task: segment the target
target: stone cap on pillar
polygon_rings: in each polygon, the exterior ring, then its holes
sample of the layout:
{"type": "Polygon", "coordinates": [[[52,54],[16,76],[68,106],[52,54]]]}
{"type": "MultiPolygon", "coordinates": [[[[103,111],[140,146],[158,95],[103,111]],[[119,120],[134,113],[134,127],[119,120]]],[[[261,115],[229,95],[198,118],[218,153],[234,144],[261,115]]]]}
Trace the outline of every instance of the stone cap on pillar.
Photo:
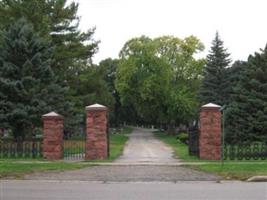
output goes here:
{"type": "Polygon", "coordinates": [[[200,108],[203,110],[220,110],[221,106],[216,104],[210,103],[204,105],[200,108]]]}
{"type": "Polygon", "coordinates": [[[100,110],[103,111],[101,110],[106,111],[107,109],[107,107],[103,105],[99,104],[97,104],[97,103],[92,105],[86,106],[86,111],[93,111],[100,110]]]}
{"type": "Polygon", "coordinates": [[[42,115],[42,119],[63,119],[63,116],[55,112],[52,112],[42,115]]]}

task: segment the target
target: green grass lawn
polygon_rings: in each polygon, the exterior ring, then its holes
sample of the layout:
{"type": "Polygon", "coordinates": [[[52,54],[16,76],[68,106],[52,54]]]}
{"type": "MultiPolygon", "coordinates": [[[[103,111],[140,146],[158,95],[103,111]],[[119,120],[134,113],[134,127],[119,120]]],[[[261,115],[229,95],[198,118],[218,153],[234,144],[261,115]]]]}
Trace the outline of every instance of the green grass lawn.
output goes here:
{"type": "Polygon", "coordinates": [[[232,179],[245,180],[252,176],[260,175],[264,175],[267,176],[267,162],[265,161],[259,162],[261,161],[249,162],[241,162],[235,161],[237,162],[226,162],[223,166],[220,162],[207,163],[199,165],[189,165],[188,167],[199,170],[207,172],[211,172],[219,175],[225,178],[226,179],[232,179]]]}
{"type": "Polygon", "coordinates": [[[223,165],[221,161],[213,161],[201,160],[195,156],[189,156],[188,150],[188,146],[184,144],[179,141],[177,141],[175,136],[171,136],[161,132],[153,132],[156,137],[172,147],[174,151],[174,157],[180,159],[185,162],[190,162],[184,166],[189,167],[197,170],[214,173],[224,177],[226,179],[233,179],[244,180],[252,176],[259,175],[267,175],[267,161],[256,160],[244,161],[224,161],[223,165]]]}
{"type": "Polygon", "coordinates": [[[37,171],[58,170],[66,170],[77,169],[88,166],[86,163],[78,162],[72,163],[68,162],[56,161],[51,162],[47,161],[42,161],[28,160],[24,162],[23,161],[13,160],[13,161],[9,159],[7,160],[1,160],[0,163],[0,178],[11,177],[9,176],[15,177],[19,177],[26,173],[31,173],[37,171]]]}
{"type": "Polygon", "coordinates": [[[117,158],[122,154],[123,150],[125,144],[128,139],[128,136],[119,134],[115,135],[111,135],[110,140],[110,156],[108,160],[112,161],[113,160],[117,158]]]}

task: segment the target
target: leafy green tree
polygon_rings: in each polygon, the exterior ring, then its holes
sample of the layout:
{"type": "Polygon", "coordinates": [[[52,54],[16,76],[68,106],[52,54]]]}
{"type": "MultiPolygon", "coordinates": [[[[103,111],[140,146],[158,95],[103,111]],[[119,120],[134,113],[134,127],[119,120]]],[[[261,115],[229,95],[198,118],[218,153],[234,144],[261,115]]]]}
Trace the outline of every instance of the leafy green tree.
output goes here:
{"type": "Polygon", "coordinates": [[[206,61],[206,65],[204,68],[204,76],[202,84],[200,91],[200,100],[202,104],[205,104],[210,102],[215,103],[220,105],[224,105],[226,103],[227,99],[227,89],[229,85],[228,82],[226,75],[227,74],[226,69],[231,62],[230,55],[224,47],[223,42],[220,38],[218,32],[216,32],[216,34],[215,38],[212,42],[212,46],[210,52],[207,57],[206,61]]]}
{"type": "Polygon", "coordinates": [[[267,80],[267,46],[261,52],[249,57],[247,62],[240,62],[238,67],[243,69],[240,74],[239,72],[238,83],[234,88],[233,93],[231,98],[232,100],[226,111],[226,128],[227,138],[226,136],[228,142],[251,141],[266,141],[267,137],[266,135],[267,129],[267,86],[266,88],[267,80]]]}
{"type": "Polygon", "coordinates": [[[51,68],[52,62],[52,57],[53,49],[50,44],[40,38],[34,31],[32,26],[24,19],[20,19],[7,30],[3,32],[2,36],[3,40],[0,52],[0,126],[8,126],[12,128],[15,138],[30,136],[34,127],[40,125],[41,115],[56,108],[58,109],[63,107],[61,105],[64,93],[64,89],[57,83],[57,78],[54,74],[51,68]]]}
{"type": "Polygon", "coordinates": [[[197,97],[197,93],[199,89],[200,81],[200,77],[205,61],[204,59],[195,59],[194,55],[204,50],[204,46],[196,37],[192,36],[186,37],[185,39],[181,39],[171,36],[164,36],[155,39],[154,42],[156,46],[156,54],[167,63],[170,67],[172,71],[171,83],[169,91],[169,95],[167,103],[167,114],[166,118],[167,122],[173,121],[177,124],[186,124],[191,121],[197,114],[198,102],[197,97]]]}
{"type": "Polygon", "coordinates": [[[155,54],[154,44],[150,38],[143,36],[142,37],[129,40],[124,46],[120,53],[121,60],[119,64],[117,72],[116,87],[120,96],[122,104],[127,106],[131,105],[142,120],[150,122],[157,122],[161,118],[165,108],[164,104],[169,86],[171,72],[169,67],[159,58],[155,54]]]}
{"type": "Polygon", "coordinates": [[[127,104],[133,107],[137,111],[137,116],[144,121],[142,122],[170,124],[172,123],[178,125],[182,123],[187,123],[195,116],[197,109],[197,92],[200,80],[200,76],[204,62],[203,59],[196,60],[193,56],[204,48],[201,42],[196,38],[192,36],[186,38],[182,40],[171,36],[165,36],[157,38],[153,40],[145,36],[141,36],[143,37],[130,39],[124,46],[120,53],[120,60],[116,82],[116,87],[119,93],[123,105],[127,104]]]}

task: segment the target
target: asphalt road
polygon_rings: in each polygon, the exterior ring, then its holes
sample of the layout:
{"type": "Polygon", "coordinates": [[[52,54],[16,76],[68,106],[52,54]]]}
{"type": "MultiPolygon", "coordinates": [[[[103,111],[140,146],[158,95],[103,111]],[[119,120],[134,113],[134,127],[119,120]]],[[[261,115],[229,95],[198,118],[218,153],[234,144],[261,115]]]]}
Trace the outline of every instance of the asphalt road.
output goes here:
{"type": "Polygon", "coordinates": [[[22,180],[12,180],[8,181],[1,181],[0,186],[0,200],[151,200],[200,200],[267,200],[267,183],[227,182],[220,183],[203,181],[201,182],[194,182],[190,181],[173,183],[169,182],[132,182],[122,183],[77,181],[44,181],[22,180]]]}

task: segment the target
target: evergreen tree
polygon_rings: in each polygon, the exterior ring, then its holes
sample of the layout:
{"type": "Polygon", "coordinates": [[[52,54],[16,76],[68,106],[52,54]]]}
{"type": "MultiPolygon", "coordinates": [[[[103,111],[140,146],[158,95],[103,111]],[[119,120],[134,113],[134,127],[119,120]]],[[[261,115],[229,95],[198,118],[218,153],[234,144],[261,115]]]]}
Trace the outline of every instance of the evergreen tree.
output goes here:
{"type": "Polygon", "coordinates": [[[52,62],[52,54],[53,48],[45,41],[40,38],[34,31],[32,26],[23,18],[19,20],[6,31],[4,31],[2,35],[3,40],[0,52],[0,127],[7,127],[12,128],[15,138],[24,137],[32,133],[34,127],[40,125],[41,115],[52,110],[54,107],[59,108],[61,104],[64,90],[56,82],[56,78],[51,68],[52,62]]]}
{"type": "Polygon", "coordinates": [[[242,61],[235,61],[232,66],[226,69],[226,76],[228,83],[227,81],[227,86],[225,89],[226,92],[225,93],[226,98],[225,99],[225,104],[228,105],[231,103],[233,95],[235,94],[234,89],[237,85],[240,79],[240,76],[246,64],[246,62],[242,61]]]}
{"type": "Polygon", "coordinates": [[[77,14],[79,4],[75,2],[67,3],[67,0],[0,0],[0,29],[7,28],[18,19],[22,17],[26,18],[33,26],[35,32],[38,32],[41,37],[51,42],[55,48],[53,56],[55,61],[52,66],[54,71],[59,77],[59,78],[70,86],[73,79],[78,78],[76,75],[80,73],[87,62],[91,62],[91,59],[98,49],[98,42],[92,39],[95,30],[94,28],[90,29],[86,32],[82,32],[78,29],[80,20],[80,18],[77,14]]]}
{"type": "MultiPolygon", "coordinates": [[[[81,126],[79,122],[83,120],[83,110],[81,111],[80,99],[78,96],[83,95],[72,91],[79,91],[81,74],[88,72],[88,66],[92,65],[92,56],[98,51],[98,42],[93,39],[95,28],[91,28],[84,32],[79,30],[79,26],[80,18],[77,14],[79,5],[76,1],[60,0],[0,0],[0,29],[6,29],[17,20],[22,17],[32,24],[34,31],[45,40],[51,42],[54,48],[52,56],[54,61],[51,66],[53,71],[57,76],[61,85],[68,88],[65,97],[64,110],[63,114],[65,118],[65,132],[72,132],[74,127],[81,126]]],[[[95,93],[99,92],[100,88],[95,87],[94,90],[95,93]]],[[[0,35],[0,46],[1,44],[1,33],[0,35]]]]}
{"type": "Polygon", "coordinates": [[[215,103],[220,105],[224,105],[226,102],[227,98],[227,94],[228,80],[226,76],[226,69],[231,62],[230,55],[224,47],[223,42],[220,38],[218,32],[216,32],[216,34],[215,38],[212,42],[212,46],[210,52],[207,57],[206,61],[206,65],[204,68],[204,76],[200,91],[200,100],[202,104],[205,104],[210,102],[215,103]]]}
{"type": "Polygon", "coordinates": [[[232,100],[226,111],[226,126],[227,140],[232,142],[245,141],[267,141],[267,75],[267,46],[261,53],[257,53],[253,56],[249,56],[247,63],[241,63],[242,71],[239,76],[238,84],[234,88],[234,93],[231,98],[232,100]]]}

